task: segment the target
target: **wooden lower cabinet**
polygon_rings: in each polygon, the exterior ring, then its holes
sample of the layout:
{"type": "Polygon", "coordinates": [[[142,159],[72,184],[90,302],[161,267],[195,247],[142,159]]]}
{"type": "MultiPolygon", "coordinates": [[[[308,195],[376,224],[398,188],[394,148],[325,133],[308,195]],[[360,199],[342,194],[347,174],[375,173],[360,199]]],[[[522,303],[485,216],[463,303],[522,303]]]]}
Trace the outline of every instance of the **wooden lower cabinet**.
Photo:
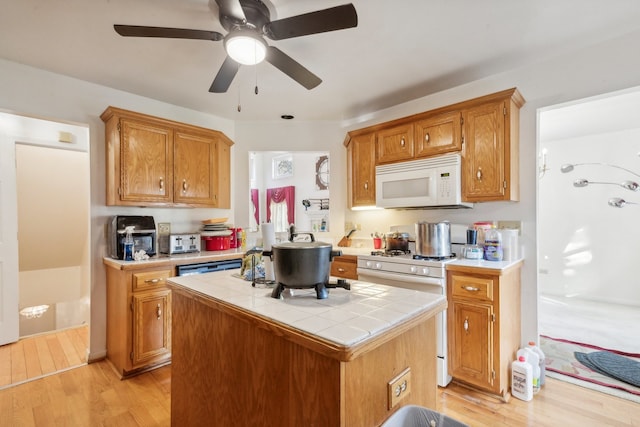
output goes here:
{"type": "Polygon", "coordinates": [[[174,275],[175,267],[167,267],[136,270],[123,270],[107,267],[107,357],[120,375],[124,378],[169,363],[171,356],[171,292],[167,286],[166,280],[174,275]]]}
{"type": "Polygon", "coordinates": [[[496,269],[462,266],[447,266],[447,294],[449,306],[447,313],[449,356],[449,372],[453,379],[492,394],[501,396],[506,401],[510,396],[510,363],[515,359],[516,353],[520,346],[521,328],[520,294],[521,290],[520,279],[521,262],[504,269],[496,269]]]}
{"type": "Polygon", "coordinates": [[[160,290],[150,292],[134,293],[132,310],[133,312],[133,341],[132,362],[133,366],[139,366],[143,365],[148,361],[170,354],[171,347],[170,334],[171,327],[170,322],[171,298],[171,294],[169,290],[160,290]]]}
{"type": "Polygon", "coordinates": [[[340,256],[334,257],[331,263],[331,276],[348,279],[358,280],[357,269],[357,256],[353,255],[342,255],[340,256]]]}

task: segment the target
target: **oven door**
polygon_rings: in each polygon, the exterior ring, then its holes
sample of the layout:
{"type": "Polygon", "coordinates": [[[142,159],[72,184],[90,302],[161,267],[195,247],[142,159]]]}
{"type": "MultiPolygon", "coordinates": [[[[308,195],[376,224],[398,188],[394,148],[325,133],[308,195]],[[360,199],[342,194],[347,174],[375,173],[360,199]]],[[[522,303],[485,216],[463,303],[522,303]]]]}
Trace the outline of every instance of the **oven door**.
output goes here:
{"type": "MultiPolygon", "coordinates": [[[[404,288],[442,295],[446,295],[446,279],[388,272],[363,268],[357,268],[358,280],[373,283],[404,288]]],[[[452,379],[448,374],[447,357],[447,338],[446,309],[440,313],[436,315],[436,344],[438,385],[442,387],[446,387],[452,379]]]]}

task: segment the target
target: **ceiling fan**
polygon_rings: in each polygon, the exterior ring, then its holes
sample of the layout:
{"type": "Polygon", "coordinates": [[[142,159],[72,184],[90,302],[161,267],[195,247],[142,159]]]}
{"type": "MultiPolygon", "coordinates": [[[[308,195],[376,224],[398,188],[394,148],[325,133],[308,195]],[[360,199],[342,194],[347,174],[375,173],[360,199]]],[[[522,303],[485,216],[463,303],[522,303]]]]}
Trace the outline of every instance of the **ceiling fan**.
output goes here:
{"type": "Polygon", "coordinates": [[[220,23],[228,32],[226,36],[216,31],[146,26],[124,25],[114,25],[115,31],[122,36],[131,37],[147,37],[193,39],[216,41],[223,40],[227,55],[208,92],[219,93],[226,92],[238,71],[240,64],[253,65],[265,60],[309,90],[319,85],[322,80],[306,68],[275,46],[268,46],[263,37],[273,40],[280,40],[349,28],[357,27],[357,14],[353,4],[347,4],[290,17],[271,21],[269,8],[260,0],[214,0],[218,6],[220,23]]]}

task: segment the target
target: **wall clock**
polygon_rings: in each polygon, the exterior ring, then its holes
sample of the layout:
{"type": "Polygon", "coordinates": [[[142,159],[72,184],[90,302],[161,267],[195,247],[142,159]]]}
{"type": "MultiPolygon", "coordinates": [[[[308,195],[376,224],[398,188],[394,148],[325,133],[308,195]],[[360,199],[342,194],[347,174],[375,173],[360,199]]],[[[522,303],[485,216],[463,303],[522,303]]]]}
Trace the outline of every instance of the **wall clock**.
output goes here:
{"type": "Polygon", "coordinates": [[[317,158],[316,165],[316,188],[319,190],[327,190],[329,185],[329,160],[328,156],[322,156],[317,158]]]}

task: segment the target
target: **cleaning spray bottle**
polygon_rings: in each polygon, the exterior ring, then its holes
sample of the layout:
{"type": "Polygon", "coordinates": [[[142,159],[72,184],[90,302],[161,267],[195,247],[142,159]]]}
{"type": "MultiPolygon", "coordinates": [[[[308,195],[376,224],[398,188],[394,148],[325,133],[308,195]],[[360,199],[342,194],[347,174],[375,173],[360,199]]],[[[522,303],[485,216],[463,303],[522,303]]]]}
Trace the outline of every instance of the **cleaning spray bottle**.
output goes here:
{"type": "Polygon", "coordinates": [[[132,235],[135,227],[133,226],[126,226],[125,229],[126,234],[124,242],[124,261],[133,261],[134,240],[132,235]]]}

